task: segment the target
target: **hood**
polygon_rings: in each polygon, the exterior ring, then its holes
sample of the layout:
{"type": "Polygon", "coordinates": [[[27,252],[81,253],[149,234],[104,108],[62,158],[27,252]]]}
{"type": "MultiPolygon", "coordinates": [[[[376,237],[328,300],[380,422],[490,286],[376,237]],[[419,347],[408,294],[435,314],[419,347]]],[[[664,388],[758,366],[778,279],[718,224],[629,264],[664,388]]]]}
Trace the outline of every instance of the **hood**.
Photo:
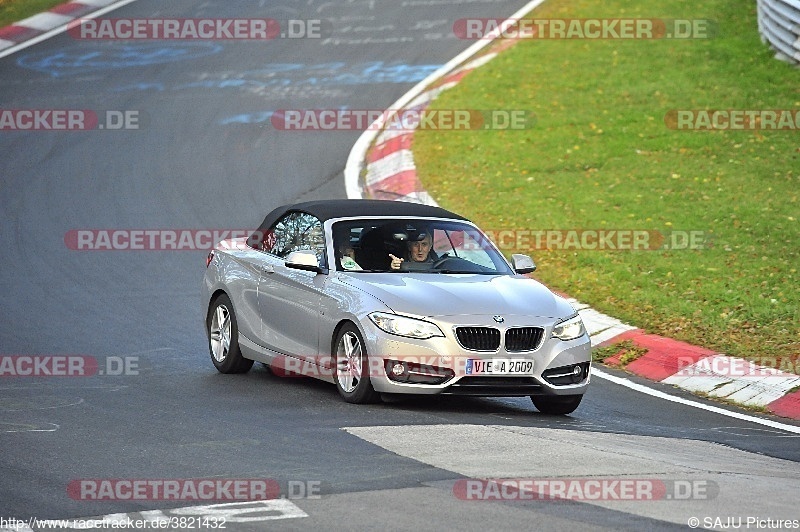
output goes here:
{"type": "Polygon", "coordinates": [[[496,276],[461,274],[403,273],[350,273],[342,275],[342,281],[377,298],[395,312],[420,316],[493,315],[524,315],[558,319],[572,315],[575,311],[566,300],[554,294],[542,284],[528,277],[500,275],[496,276]]]}

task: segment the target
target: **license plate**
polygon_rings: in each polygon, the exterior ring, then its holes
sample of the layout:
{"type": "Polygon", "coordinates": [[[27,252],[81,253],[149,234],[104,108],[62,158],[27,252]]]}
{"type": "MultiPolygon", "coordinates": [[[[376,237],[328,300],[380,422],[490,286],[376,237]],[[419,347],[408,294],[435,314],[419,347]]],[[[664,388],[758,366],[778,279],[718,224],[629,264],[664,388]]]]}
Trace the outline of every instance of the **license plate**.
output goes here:
{"type": "Polygon", "coordinates": [[[508,375],[528,375],[533,373],[534,366],[533,361],[522,359],[518,360],[512,359],[466,359],[466,375],[493,375],[497,374],[508,375]]]}

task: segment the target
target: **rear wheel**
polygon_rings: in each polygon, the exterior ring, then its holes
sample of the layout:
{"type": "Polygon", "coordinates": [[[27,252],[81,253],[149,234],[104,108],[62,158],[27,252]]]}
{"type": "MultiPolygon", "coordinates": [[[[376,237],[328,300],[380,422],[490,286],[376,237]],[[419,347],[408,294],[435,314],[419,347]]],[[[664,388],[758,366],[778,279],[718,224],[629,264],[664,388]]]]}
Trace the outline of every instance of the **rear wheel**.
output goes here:
{"type": "Polygon", "coordinates": [[[222,294],[213,301],[207,319],[207,326],[211,359],[214,365],[218,371],[225,374],[236,373],[245,373],[252,367],[253,361],[242,357],[238,342],[238,328],[231,301],[227,295],[222,294]]]}
{"type": "Polygon", "coordinates": [[[582,399],[583,395],[568,395],[564,396],[530,396],[535,407],[543,414],[556,415],[564,415],[572,413],[579,405],[582,399]]]}
{"type": "Polygon", "coordinates": [[[346,402],[361,404],[375,402],[379,397],[372,386],[369,373],[369,361],[363,340],[357,327],[351,323],[343,325],[335,340],[335,357],[334,374],[337,389],[346,402]]]}

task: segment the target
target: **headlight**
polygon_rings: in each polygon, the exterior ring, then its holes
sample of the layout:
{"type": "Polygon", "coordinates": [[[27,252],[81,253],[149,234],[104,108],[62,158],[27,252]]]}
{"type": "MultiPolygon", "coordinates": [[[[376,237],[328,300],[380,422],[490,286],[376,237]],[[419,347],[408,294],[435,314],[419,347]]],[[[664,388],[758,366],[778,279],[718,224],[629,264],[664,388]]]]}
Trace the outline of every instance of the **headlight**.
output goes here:
{"type": "Polygon", "coordinates": [[[580,316],[577,315],[555,325],[552,334],[553,337],[564,341],[573,340],[583,336],[586,331],[580,316]]]}
{"type": "Polygon", "coordinates": [[[427,339],[433,337],[443,337],[444,335],[440,329],[435,324],[421,320],[390,314],[377,312],[368,315],[372,322],[382,330],[388,333],[401,336],[422,339],[427,339]]]}

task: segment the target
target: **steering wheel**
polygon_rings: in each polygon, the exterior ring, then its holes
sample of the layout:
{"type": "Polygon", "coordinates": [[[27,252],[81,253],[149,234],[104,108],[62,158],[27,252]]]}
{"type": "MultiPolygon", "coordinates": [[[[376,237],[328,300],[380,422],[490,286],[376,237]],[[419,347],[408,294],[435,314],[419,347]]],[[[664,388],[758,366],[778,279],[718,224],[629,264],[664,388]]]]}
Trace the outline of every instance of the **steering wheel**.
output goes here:
{"type": "Polygon", "coordinates": [[[452,258],[446,252],[444,255],[437,260],[433,262],[432,266],[431,264],[431,269],[436,269],[448,261],[452,258]]]}

